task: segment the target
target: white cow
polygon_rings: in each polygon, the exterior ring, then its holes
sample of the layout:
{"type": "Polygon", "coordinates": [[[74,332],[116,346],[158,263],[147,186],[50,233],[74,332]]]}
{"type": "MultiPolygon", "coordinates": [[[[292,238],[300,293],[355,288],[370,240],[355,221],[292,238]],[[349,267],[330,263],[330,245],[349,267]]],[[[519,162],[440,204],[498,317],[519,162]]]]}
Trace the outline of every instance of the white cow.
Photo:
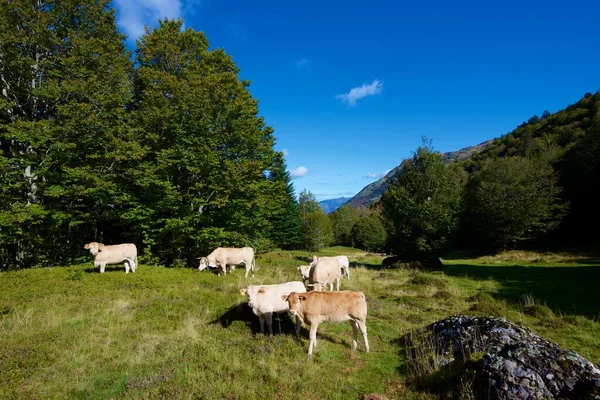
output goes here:
{"type": "Polygon", "coordinates": [[[338,259],[334,257],[324,257],[317,259],[313,259],[314,263],[309,273],[309,282],[317,291],[328,284],[330,285],[330,290],[333,291],[333,282],[336,281],[336,290],[339,290],[339,286],[342,273],[338,259]]]}
{"type": "Polygon", "coordinates": [[[313,266],[318,260],[325,259],[331,259],[336,258],[338,261],[342,270],[343,274],[345,274],[348,280],[349,278],[350,280],[349,261],[349,260],[347,256],[341,255],[342,256],[326,257],[321,257],[313,256],[313,261],[311,262],[311,266],[313,266]]]}
{"type": "Polygon", "coordinates": [[[220,277],[220,273],[226,274],[226,266],[230,265],[230,272],[235,271],[235,266],[244,263],[246,271],[245,276],[246,278],[251,269],[253,277],[254,275],[255,262],[254,251],[251,247],[235,248],[231,248],[219,247],[205,257],[201,257],[198,270],[201,271],[209,267],[220,267],[219,275],[220,277]]]}
{"type": "Polygon", "coordinates": [[[310,275],[310,269],[312,268],[312,264],[310,265],[304,265],[297,267],[297,270],[299,270],[304,282],[308,280],[310,275]]]}
{"type": "Polygon", "coordinates": [[[84,245],[84,249],[89,249],[89,251],[94,257],[94,267],[100,267],[100,272],[104,273],[106,264],[119,264],[125,261],[125,270],[128,274],[130,266],[133,273],[135,272],[137,267],[137,249],[135,245],[131,243],[120,244],[116,245],[106,245],[96,242],[91,242],[84,245]]]}
{"type": "MultiPolygon", "coordinates": [[[[294,281],[281,284],[265,285],[252,285],[246,288],[240,290],[241,295],[248,297],[248,304],[252,309],[255,315],[259,317],[261,328],[261,333],[264,333],[264,323],[266,319],[269,334],[273,335],[272,324],[272,314],[275,312],[286,312],[289,310],[287,301],[283,300],[281,296],[288,296],[291,292],[306,293],[305,285],[299,281],[294,281]]],[[[296,316],[296,334],[298,337],[300,331],[301,323],[300,319],[296,316]]]]}

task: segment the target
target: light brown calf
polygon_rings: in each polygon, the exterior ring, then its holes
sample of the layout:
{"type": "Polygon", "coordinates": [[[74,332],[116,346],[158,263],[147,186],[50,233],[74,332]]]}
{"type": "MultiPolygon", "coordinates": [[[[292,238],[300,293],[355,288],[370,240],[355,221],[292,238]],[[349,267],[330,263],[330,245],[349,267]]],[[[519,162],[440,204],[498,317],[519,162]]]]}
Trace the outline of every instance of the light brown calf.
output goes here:
{"type": "Polygon", "coordinates": [[[304,323],[310,327],[310,342],[308,352],[310,356],[316,344],[316,335],[318,326],[322,321],[340,322],[349,321],[354,333],[353,342],[353,349],[357,349],[358,332],[360,328],[364,340],[366,352],[369,352],[369,345],[367,335],[366,321],[367,313],[367,303],[363,292],[339,291],[335,292],[331,291],[329,292],[311,291],[313,292],[302,293],[292,292],[287,296],[283,295],[282,299],[288,302],[290,312],[304,323]]]}

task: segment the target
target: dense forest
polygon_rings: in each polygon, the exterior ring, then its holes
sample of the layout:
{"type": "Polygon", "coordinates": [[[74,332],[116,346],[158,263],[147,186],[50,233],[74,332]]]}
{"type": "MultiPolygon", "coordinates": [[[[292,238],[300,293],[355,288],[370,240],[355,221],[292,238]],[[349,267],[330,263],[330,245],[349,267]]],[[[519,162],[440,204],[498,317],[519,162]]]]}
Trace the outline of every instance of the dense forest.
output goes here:
{"type": "Polygon", "coordinates": [[[83,244],[92,240],[107,243],[132,242],[138,246],[143,262],[174,266],[194,265],[196,258],[219,246],[251,246],[260,252],[275,248],[303,248],[316,251],[333,243],[412,257],[435,255],[454,248],[495,250],[523,246],[587,246],[598,243],[600,218],[595,197],[588,192],[599,183],[600,155],[600,93],[589,93],[566,110],[534,116],[513,131],[466,155],[447,159],[428,140],[394,170],[380,199],[368,207],[343,206],[327,217],[310,192],[295,193],[282,153],[275,150],[274,131],[259,114],[258,106],[232,57],[220,49],[211,49],[204,33],[182,28],[182,20],[164,20],[139,38],[133,53],[127,51],[108,0],[81,3],[75,0],[33,2],[18,0],[0,3],[0,270],[64,264],[86,259],[83,244]]]}
{"type": "Polygon", "coordinates": [[[248,245],[257,249],[293,245],[298,241],[299,225],[297,206],[282,154],[274,150],[273,130],[258,114],[258,107],[232,58],[221,49],[210,49],[205,34],[182,28],[182,21],[165,20],[138,40],[134,54],[127,52],[115,22],[115,12],[107,0],[81,3],[77,0],[32,2],[23,0],[0,3],[0,268],[17,268],[41,265],[59,265],[85,257],[84,244],[92,240],[107,243],[136,242],[144,261],[185,266],[218,245],[248,245]]]}

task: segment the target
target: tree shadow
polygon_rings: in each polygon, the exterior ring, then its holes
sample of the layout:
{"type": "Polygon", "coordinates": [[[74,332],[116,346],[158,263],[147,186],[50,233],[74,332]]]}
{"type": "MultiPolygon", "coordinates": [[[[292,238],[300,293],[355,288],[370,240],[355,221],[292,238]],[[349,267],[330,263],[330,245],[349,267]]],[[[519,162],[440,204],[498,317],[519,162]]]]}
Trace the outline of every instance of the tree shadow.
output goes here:
{"type": "MultiPolygon", "coordinates": [[[[574,314],[592,317],[600,314],[600,302],[598,302],[598,282],[600,282],[600,262],[598,266],[579,266],[561,267],[525,266],[514,265],[494,266],[458,264],[444,266],[444,272],[449,275],[479,280],[494,280],[502,286],[494,296],[505,300],[516,305],[520,305],[524,295],[532,295],[536,301],[540,301],[555,311],[565,314],[574,314]]],[[[590,264],[592,260],[581,261],[590,264]]]]}
{"type": "Polygon", "coordinates": [[[356,268],[361,267],[372,270],[384,270],[388,268],[383,267],[382,264],[364,263],[363,262],[351,261],[348,266],[352,269],[356,268]]]}

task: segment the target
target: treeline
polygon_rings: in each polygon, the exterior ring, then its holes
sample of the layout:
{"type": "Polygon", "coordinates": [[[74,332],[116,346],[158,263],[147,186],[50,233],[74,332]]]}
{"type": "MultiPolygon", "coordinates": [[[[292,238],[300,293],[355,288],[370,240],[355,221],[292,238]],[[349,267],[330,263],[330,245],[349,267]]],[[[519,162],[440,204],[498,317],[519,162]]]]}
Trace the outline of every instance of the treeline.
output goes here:
{"type": "Polygon", "coordinates": [[[259,251],[275,247],[299,246],[300,223],[297,204],[282,153],[275,151],[273,131],[258,114],[258,106],[230,56],[220,49],[210,49],[204,33],[182,28],[182,21],[166,20],[139,38],[134,53],[127,52],[115,22],[115,13],[108,0],[82,2],[77,0],[37,1],[18,0],[0,3],[0,268],[19,268],[40,265],[60,265],[87,257],[82,245],[90,240],[108,243],[135,242],[145,262],[189,266],[215,246],[252,246],[259,251]]]}
{"type": "Polygon", "coordinates": [[[534,116],[513,131],[489,143],[484,150],[463,161],[446,163],[439,152],[435,151],[430,141],[424,141],[411,159],[405,160],[389,183],[380,201],[365,209],[344,206],[329,215],[335,235],[331,243],[356,246],[368,250],[382,250],[408,258],[426,258],[453,249],[489,251],[520,247],[546,248],[597,248],[600,238],[597,227],[600,220],[600,215],[594,189],[600,182],[600,92],[587,94],[575,104],[554,114],[543,112],[542,117],[534,116]],[[371,229],[370,242],[368,246],[359,240],[360,233],[371,229]]]}

